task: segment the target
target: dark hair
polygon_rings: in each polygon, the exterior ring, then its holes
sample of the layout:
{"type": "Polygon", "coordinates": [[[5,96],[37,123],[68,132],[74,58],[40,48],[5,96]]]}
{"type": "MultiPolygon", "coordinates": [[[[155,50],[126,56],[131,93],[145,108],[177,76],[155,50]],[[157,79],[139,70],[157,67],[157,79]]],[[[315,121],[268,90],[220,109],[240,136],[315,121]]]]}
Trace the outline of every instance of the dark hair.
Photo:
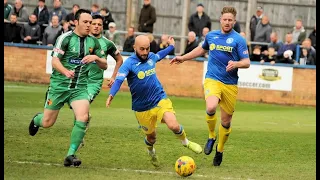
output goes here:
{"type": "Polygon", "coordinates": [[[79,21],[80,17],[81,14],[86,13],[91,15],[91,11],[90,11],[86,9],[80,9],[76,12],[75,16],[75,20],[79,21]]]}
{"type": "Polygon", "coordinates": [[[93,15],[92,18],[93,19],[102,19],[100,20],[104,21],[104,18],[99,14],[95,14],[97,15],[93,15]]]}
{"type": "Polygon", "coordinates": [[[74,9],[75,6],[79,8],[81,7],[77,4],[75,4],[72,6],[74,9]]]}
{"type": "Polygon", "coordinates": [[[17,14],[15,13],[10,14],[17,17],[17,14]]]}
{"type": "Polygon", "coordinates": [[[107,14],[109,11],[110,10],[106,7],[103,8],[102,9],[101,7],[100,12],[101,10],[106,12],[107,14]]]}

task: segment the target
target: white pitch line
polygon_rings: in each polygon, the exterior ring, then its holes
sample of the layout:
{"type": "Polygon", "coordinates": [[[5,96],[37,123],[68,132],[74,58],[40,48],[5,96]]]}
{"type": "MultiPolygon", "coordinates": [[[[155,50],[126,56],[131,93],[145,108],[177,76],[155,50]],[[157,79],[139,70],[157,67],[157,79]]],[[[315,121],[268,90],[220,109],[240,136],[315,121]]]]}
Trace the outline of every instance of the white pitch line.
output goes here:
{"type": "Polygon", "coordinates": [[[268,124],[277,125],[279,123],[271,122],[264,122],[262,123],[268,124]]]}
{"type": "MultiPolygon", "coordinates": [[[[165,174],[176,175],[176,173],[170,172],[161,171],[143,170],[132,169],[120,168],[111,168],[101,167],[97,167],[89,168],[91,167],[87,167],[85,168],[92,169],[101,169],[115,171],[135,172],[141,173],[158,174],[165,174]]],[[[62,164],[52,163],[45,163],[29,161],[5,161],[9,163],[26,164],[33,164],[49,166],[54,166],[63,167],[63,165],[62,164]]],[[[215,179],[234,180],[244,180],[244,178],[223,177],[218,177],[220,178],[215,177],[215,179]]],[[[195,174],[191,176],[194,176],[202,178],[209,178],[209,176],[199,174],[195,174]]],[[[245,180],[255,180],[250,178],[249,178],[245,180]]],[[[85,167],[81,166],[77,168],[83,168],[85,167]]]]}

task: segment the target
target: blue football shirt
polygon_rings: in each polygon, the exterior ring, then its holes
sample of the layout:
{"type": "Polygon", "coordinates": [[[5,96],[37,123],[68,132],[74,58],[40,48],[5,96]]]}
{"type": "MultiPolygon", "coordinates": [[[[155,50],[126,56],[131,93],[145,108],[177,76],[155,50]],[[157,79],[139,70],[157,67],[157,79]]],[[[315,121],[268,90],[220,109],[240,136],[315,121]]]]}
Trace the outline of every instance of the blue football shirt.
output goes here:
{"type": "Polygon", "coordinates": [[[249,56],[246,41],[240,34],[233,30],[226,34],[222,33],[221,30],[217,30],[209,32],[206,36],[205,40],[202,46],[203,49],[208,50],[209,55],[208,60],[207,70],[205,78],[209,78],[220,81],[226,84],[235,85],[238,83],[238,68],[231,71],[227,72],[226,69],[229,60],[235,61],[239,61],[244,58],[249,58],[249,56]]]}
{"type": "Polygon", "coordinates": [[[149,110],[157,106],[158,102],[162,99],[167,97],[167,96],[161,84],[156,75],[155,64],[161,60],[159,55],[151,52],[148,55],[148,60],[142,61],[134,54],[127,58],[127,59],[122,65],[119,69],[118,74],[116,78],[122,81],[126,78],[129,86],[132,97],[132,110],[137,111],[144,111],[149,110]]]}

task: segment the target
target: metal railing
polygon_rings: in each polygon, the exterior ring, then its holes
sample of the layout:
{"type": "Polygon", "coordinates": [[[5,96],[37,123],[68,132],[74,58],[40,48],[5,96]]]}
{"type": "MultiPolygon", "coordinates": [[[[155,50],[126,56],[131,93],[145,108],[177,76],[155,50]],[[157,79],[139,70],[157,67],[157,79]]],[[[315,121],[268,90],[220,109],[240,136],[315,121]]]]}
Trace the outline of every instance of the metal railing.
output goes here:
{"type": "MultiPolygon", "coordinates": [[[[300,63],[300,50],[302,47],[301,45],[297,45],[296,47],[296,51],[294,59],[297,63],[300,63]]],[[[261,42],[257,42],[249,41],[247,42],[251,45],[260,45],[267,46],[271,44],[269,43],[261,42]]],[[[189,38],[187,36],[175,35],[168,35],[171,36],[177,41],[181,41],[181,39],[185,39],[189,38]]],[[[122,44],[123,44],[125,37],[125,35],[129,32],[127,31],[117,30],[117,31],[122,37],[122,41],[121,39],[122,44]]],[[[134,35],[145,35],[149,33],[135,32],[134,31],[134,35]]],[[[162,34],[156,34],[152,33],[152,35],[156,38],[161,38],[162,34]]],[[[117,45],[118,49],[122,51],[122,45],[117,45]]],[[[27,24],[27,22],[17,22],[17,24],[27,24]]],[[[42,41],[37,41],[37,45],[42,45],[42,41]]],[[[176,50],[177,48],[178,52],[182,52],[180,48],[179,50],[179,46],[176,46],[176,50]]],[[[50,24],[43,24],[45,27],[49,25],[50,24]]],[[[5,23],[10,23],[10,21],[5,21],[5,23]]],[[[205,58],[197,58],[201,60],[205,58]]],[[[175,53],[177,55],[182,53],[175,53]]],[[[175,44],[178,45],[178,43],[175,44]]],[[[248,47],[251,48],[251,46],[248,47]]],[[[252,52],[251,49],[250,52],[252,52]]]]}

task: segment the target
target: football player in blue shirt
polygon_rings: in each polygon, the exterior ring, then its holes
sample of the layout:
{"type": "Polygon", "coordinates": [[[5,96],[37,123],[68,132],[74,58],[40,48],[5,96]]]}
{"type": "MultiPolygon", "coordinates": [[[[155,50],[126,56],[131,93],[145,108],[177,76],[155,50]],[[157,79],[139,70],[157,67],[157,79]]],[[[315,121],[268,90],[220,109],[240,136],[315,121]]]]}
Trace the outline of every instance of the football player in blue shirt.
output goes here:
{"type": "Polygon", "coordinates": [[[156,132],[157,122],[159,121],[166,124],[169,129],[173,131],[176,136],[180,139],[183,145],[196,153],[201,153],[202,149],[199,144],[189,141],[183,128],[176,119],[175,113],[172,106],[172,103],[166,94],[161,84],[156,75],[155,64],[168,55],[174,48],[175,41],[171,36],[168,41],[170,45],[156,54],[150,52],[150,42],[147,36],[143,35],[136,36],[134,47],[135,53],[128,58],[122,65],[119,70],[115,81],[112,87],[111,87],[109,96],[106,102],[108,108],[126,77],[129,86],[132,98],[132,109],[135,113],[137,119],[142,130],[146,136],[144,140],[147,146],[148,152],[151,157],[151,161],[154,166],[159,166],[159,162],[155,152],[154,145],[156,141],[156,132]]]}
{"type": "Polygon", "coordinates": [[[213,146],[216,140],[215,127],[217,119],[216,111],[218,104],[220,105],[221,117],[221,123],[219,127],[219,138],[215,156],[213,160],[213,166],[220,166],[222,160],[224,145],[228,138],[231,131],[231,121],[233,113],[235,109],[236,98],[238,91],[237,82],[238,84],[238,68],[248,68],[250,65],[250,61],[247,47],[245,39],[233,29],[237,12],[234,7],[224,7],[222,10],[220,19],[221,29],[209,32],[206,36],[203,45],[196,48],[189,53],[183,56],[177,56],[171,60],[170,64],[179,64],[191,59],[201,56],[208,51],[209,55],[208,60],[207,70],[204,83],[204,92],[206,103],[206,119],[209,131],[209,137],[204,149],[205,154],[208,155],[212,152],[213,146]]]}

